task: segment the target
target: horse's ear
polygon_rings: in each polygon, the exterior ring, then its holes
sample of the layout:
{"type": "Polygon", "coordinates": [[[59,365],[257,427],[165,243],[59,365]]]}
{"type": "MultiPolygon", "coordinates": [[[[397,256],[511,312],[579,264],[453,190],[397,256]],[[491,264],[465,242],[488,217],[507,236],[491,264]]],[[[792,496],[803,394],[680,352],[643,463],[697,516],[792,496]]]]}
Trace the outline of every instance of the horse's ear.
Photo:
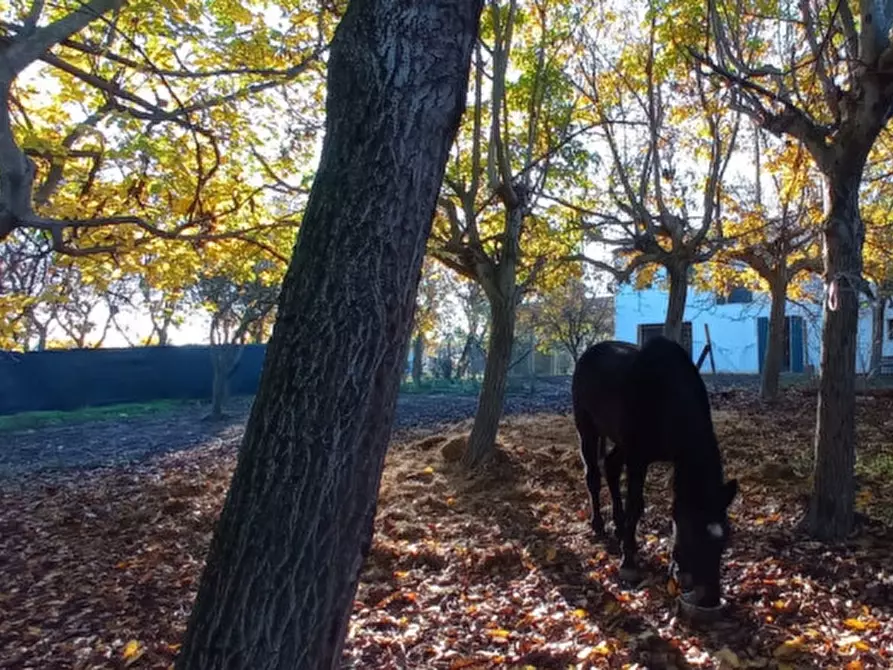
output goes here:
{"type": "Polygon", "coordinates": [[[724,484],[724,507],[728,508],[730,506],[738,492],[738,483],[737,479],[731,479],[724,484]]]}

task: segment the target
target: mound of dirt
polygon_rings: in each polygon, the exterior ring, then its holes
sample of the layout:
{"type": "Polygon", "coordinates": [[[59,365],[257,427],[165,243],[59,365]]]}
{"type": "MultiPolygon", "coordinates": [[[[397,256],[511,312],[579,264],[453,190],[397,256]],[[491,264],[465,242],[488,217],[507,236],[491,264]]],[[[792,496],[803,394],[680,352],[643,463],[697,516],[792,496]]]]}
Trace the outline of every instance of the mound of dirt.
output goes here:
{"type": "Polygon", "coordinates": [[[466,451],[467,447],[468,435],[457,435],[449,437],[441,447],[440,452],[446,462],[455,462],[460,460],[466,451]]]}

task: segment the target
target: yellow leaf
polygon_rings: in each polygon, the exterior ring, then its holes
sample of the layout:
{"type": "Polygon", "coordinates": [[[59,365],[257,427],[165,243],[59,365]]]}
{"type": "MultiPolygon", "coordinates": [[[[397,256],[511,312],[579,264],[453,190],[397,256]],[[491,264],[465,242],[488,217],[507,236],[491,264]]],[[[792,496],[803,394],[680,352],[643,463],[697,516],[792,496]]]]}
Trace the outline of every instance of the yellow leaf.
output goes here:
{"type": "Polygon", "coordinates": [[[605,656],[612,654],[613,650],[607,641],[603,641],[594,647],[593,652],[598,655],[605,656]]]}
{"type": "Polygon", "coordinates": [[[456,503],[456,499],[453,497],[448,497],[445,503],[449,506],[454,506],[456,503]]]}
{"type": "Polygon", "coordinates": [[[493,638],[506,638],[510,635],[510,631],[503,629],[498,628],[485,631],[486,635],[493,638]]]}
{"type": "Polygon", "coordinates": [[[574,611],[574,615],[579,618],[587,618],[587,611],[581,608],[579,608],[575,610],[574,611]]]}
{"type": "Polygon", "coordinates": [[[845,666],[845,670],[863,670],[863,665],[861,661],[857,659],[853,659],[845,666]]]}
{"type": "Polygon", "coordinates": [[[741,664],[740,660],[735,653],[727,647],[724,647],[716,653],[714,658],[719,664],[722,667],[740,668],[741,664]]]}
{"type": "Polygon", "coordinates": [[[803,649],[804,643],[803,637],[800,636],[787,640],[776,648],[773,653],[774,656],[779,659],[783,659],[790,658],[796,655],[803,649]]]}
{"type": "Polygon", "coordinates": [[[434,471],[433,467],[429,466],[423,470],[423,474],[428,475],[433,475],[434,471]]]}
{"type": "Polygon", "coordinates": [[[140,647],[140,643],[136,640],[130,640],[125,646],[122,651],[122,655],[125,660],[128,660],[137,656],[141,651],[140,647]]]}
{"type": "Polygon", "coordinates": [[[679,595],[680,591],[677,581],[672,577],[668,582],[667,586],[667,590],[670,596],[676,597],[675,596],[679,595]]]}
{"type": "Polygon", "coordinates": [[[843,621],[844,626],[852,630],[859,631],[864,631],[869,629],[873,629],[877,627],[877,623],[872,621],[866,621],[854,618],[850,618],[843,621]]]}

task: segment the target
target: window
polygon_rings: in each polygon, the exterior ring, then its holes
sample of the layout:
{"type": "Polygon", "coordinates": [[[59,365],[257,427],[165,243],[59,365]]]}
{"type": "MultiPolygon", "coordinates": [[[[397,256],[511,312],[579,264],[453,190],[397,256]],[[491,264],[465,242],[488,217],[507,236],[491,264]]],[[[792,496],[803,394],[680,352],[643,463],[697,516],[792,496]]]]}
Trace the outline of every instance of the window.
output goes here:
{"type": "Polygon", "coordinates": [[[753,302],[753,292],[747,288],[741,287],[735,287],[727,295],[717,294],[716,297],[716,305],[733,304],[747,304],[753,302]]]}
{"type": "MultiPolygon", "coordinates": [[[[637,330],[638,346],[642,346],[654,336],[659,336],[663,334],[664,324],[639,324],[637,330]]],[[[682,345],[687,351],[690,357],[692,354],[692,324],[689,320],[683,323],[682,334],[682,345]]]]}
{"type": "Polygon", "coordinates": [[[887,322],[887,340],[893,340],[893,319],[888,319],[887,322]]]}

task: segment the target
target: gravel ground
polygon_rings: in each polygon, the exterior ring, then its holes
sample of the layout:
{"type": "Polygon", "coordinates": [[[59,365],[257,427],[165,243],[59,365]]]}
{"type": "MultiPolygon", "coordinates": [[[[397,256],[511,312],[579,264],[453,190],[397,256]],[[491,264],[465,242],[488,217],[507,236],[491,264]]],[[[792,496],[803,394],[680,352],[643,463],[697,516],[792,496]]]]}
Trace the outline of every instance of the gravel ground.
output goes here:
{"type": "MultiPolygon", "coordinates": [[[[221,422],[202,421],[208,409],[202,405],[188,406],[154,415],[122,416],[118,419],[49,427],[15,432],[0,433],[0,480],[39,471],[119,465],[140,461],[153,455],[205,445],[235,445],[241,436],[251,400],[242,398],[232,402],[231,417],[221,422]]],[[[443,395],[404,395],[399,398],[395,429],[429,428],[473,418],[477,402],[474,396],[443,395]]],[[[539,379],[533,394],[527,391],[510,394],[506,397],[505,414],[570,413],[570,379],[564,377],[539,379]]],[[[759,381],[753,376],[706,377],[708,387],[713,391],[755,386],[759,381]]]]}

